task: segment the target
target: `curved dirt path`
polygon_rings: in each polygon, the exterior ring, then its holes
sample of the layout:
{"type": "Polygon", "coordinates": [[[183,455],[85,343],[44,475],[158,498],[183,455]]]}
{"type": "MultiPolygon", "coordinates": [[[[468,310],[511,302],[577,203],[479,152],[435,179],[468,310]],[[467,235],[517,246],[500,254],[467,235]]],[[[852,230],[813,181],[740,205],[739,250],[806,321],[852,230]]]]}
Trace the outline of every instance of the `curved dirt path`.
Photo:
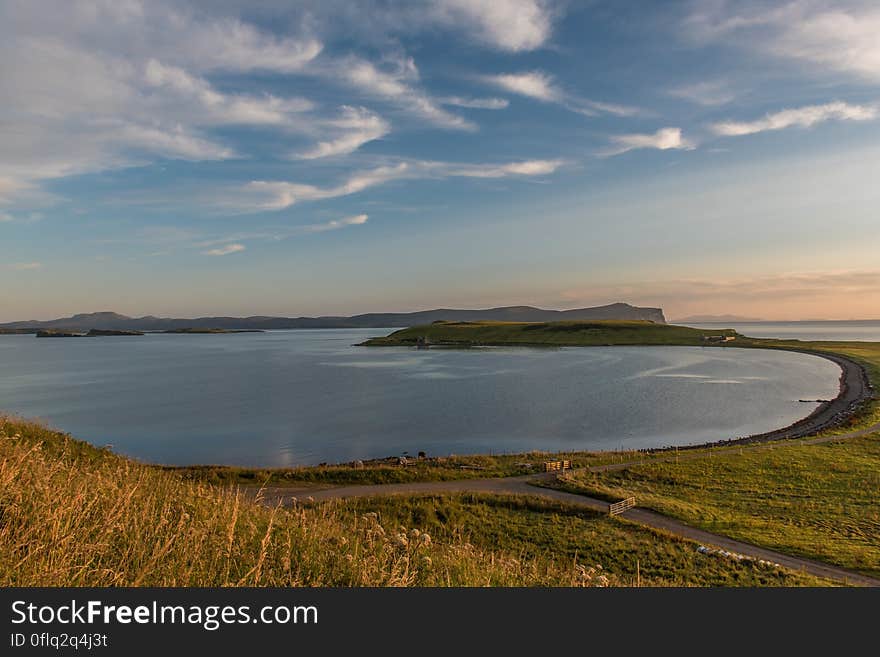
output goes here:
{"type": "MultiPolygon", "coordinates": [[[[268,487],[261,491],[261,500],[273,504],[290,504],[300,497],[316,501],[386,495],[423,495],[453,493],[478,493],[534,496],[607,513],[608,502],[587,496],[534,485],[554,481],[555,472],[512,477],[330,487],[321,489],[310,488],[268,487]]],[[[820,406],[813,414],[789,427],[733,442],[746,443],[741,450],[769,449],[768,441],[798,438],[797,444],[818,444],[861,437],[880,430],[880,423],[844,434],[801,438],[832,426],[850,413],[856,405],[874,395],[863,366],[845,357],[828,354],[816,354],[836,362],[842,369],[840,394],[833,400],[820,406]]],[[[821,562],[772,550],[693,527],[671,517],[646,509],[635,507],[620,515],[627,520],[686,539],[757,559],[769,561],[791,569],[845,584],[879,587],[880,579],[821,562]]],[[[648,463],[706,458],[705,453],[686,451],[665,456],[589,467],[592,472],[619,470],[648,463]]]]}
{"type": "MultiPolygon", "coordinates": [[[[401,495],[406,496],[457,493],[475,493],[530,496],[554,500],[604,513],[608,512],[609,502],[586,496],[533,485],[545,481],[552,481],[555,473],[502,478],[420,482],[396,484],[346,486],[318,490],[312,489],[270,488],[263,490],[263,501],[273,504],[290,504],[299,498],[317,502],[336,499],[357,498],[381,495],[401,495]]],[[[866,575],[821,562],[768,549],[696,528],[677,520],[650,510],[636,507],[621,514],[624,519],[683,538],[753,558],[766,560],[791,569],[845,584],[865,586],[880,586],[880,580],[866,575]]]]}

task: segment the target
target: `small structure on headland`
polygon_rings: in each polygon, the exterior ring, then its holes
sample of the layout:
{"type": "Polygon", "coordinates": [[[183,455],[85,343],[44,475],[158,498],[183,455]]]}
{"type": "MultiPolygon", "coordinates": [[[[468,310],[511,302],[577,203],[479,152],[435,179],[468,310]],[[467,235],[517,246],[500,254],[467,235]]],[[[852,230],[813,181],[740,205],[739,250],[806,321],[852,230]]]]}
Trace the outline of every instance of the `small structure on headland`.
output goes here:
{"type": "Polygon", "coordinates": [[[720,343],[732,341],[736,340],[736,336],[730,335],[725,335],[703,335],[702,337],[703,341],[710,342],[720,343]]]}

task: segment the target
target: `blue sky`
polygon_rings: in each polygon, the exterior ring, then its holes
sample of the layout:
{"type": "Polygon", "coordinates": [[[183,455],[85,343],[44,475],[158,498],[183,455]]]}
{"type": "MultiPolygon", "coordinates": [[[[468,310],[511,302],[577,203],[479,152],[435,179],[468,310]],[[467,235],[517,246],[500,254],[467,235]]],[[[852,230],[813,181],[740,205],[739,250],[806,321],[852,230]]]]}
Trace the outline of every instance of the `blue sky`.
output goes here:
{"type": "Polygon", "coordinates": [[[161,315],[258,314],[307,315],[524,304],[568,308],[619,301],[665,307],[668,317],[728,313],[776,319],[879,317],[880,184],[880,9],[875,2],[556,2],[532,0],[393,2],[156,1],[70,2],[0,0],[0,322],[98,310],[161,315]]]}

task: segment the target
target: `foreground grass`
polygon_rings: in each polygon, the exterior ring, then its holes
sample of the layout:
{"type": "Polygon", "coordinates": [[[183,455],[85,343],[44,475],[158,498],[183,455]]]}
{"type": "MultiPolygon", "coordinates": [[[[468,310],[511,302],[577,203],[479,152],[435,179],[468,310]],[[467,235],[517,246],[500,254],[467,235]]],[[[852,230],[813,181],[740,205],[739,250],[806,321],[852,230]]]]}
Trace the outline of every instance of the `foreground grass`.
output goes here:
{"type": "MultiPolygon", "coordinates": [[[[136,463],[32,423],[0,417],[0,586],[298,586],[515,585],[564,586],[603,583],[583,579],[581,561],[571,558],[520,558],[495,547],[478,547],[452,536],[438,540],[410,528],[407,534],[373,516],[354,514],[336,505],[296,509],[267,508],[236,493],[136,463]]],[[[590,565],[597,559],[584,553],[590,565]]]]}
{"type": "Polygon", "coordinates": [[[478,495],[366,498],[346,501],[349,514],[376,513],[387,525],[420,526],[443,541],[462,541],[482,549],[500,549],[519,560],[558,560],[584,564],[578,573],[586,581],[595,581],[604,574],[613,583],[630,586],[638,583],[644,586],[777,586],[828,585],[826,581],[802,574],[748,561],[738,561],[697,552],[696,544],[598,513],[550,501],[531,498],[478,495]]]}
{"type": "Polygon", "coordinates": [[[32,423],[0,418],[0,586],[608,586],[633,584],[635,563],[640,563],[643,585],[822,585],[828,582],[770,566],[699,554],[696,545],[598,514],[554,504],[496,497],[394,498],[340,502],[286,509],[269,508],[230,489],[187,480],[175,473],[145,466],[32,423]]]}
{"type": "Polygon", "coordinates": [[[875,576],[880,575],[880,506],[877,502],[877,492],[880,487],[880,433],[866,437],[815,445],[777,444],[768,449],[715,452],[698,459],[648,463],[613,472],[593,473],[583,471],[567,473],[559,482],[564,489],[612,499],[634,496],[639,506],[650,508],[703,529],[785,552],[816,559],[875,576]]]}

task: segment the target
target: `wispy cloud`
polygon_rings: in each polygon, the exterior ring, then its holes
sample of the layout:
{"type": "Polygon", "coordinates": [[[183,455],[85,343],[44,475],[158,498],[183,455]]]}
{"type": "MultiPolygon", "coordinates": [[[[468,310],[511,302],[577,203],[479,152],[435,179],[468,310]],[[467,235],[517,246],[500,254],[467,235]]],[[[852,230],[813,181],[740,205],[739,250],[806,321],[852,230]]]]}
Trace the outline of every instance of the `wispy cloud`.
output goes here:
{"type": "Polygon", "coordinates": [[[531,71],[519,73],[509,73],[483,76],[485,81],[509,92],[546,102],[558,102],[562,100],[563,94],[556,84],[552,76],[541,71],[531,71]]]}
{"type": "Polygon", "coordinates": [[[436,126],[444,128],[471,131],[476,130],[476,125],[465,119],[444,109],[439,103],[414,84],[419,78],[418,70],[413,59],[408,57],[391,58],[392,69],[381,69],[367,60],[357,57],[351,57],[336,63],[332,69],[339,80],[355,87],[371,96],[393,102],[410,113],[418,116],[436,126]]]}
{"type": "MultiPolygon", "coordinates": [[[[198,111],[202,122],[214,121],[220,124],[269,125],[281,126],[292,123],[297,115],[314,108],[314,103],[302,98],[281,98],[268,94],[253,96],[241,94],[225,94],[218,91],[208,81],[177,66],[170,66],[150,58],[144,68],[145,91],[149,94],[163,90],[163,95],[155,94],[163,104],[163,108],[175,112],[185,111],[189,120],[191,112],[198,111]]],[[[155,100],[148,95],[149,100],[155,100]]]]}
{"type": "Polygon", "coordinates": [[[721,80],[699,82],[675,87],[668,91],[669,95],[687,100],[696,104],[708,107],[722,106],[731,102],[736,98],[736,94],[727,82],[721,80]]]}
{"type": "Polygon", "coordinates": [[[783,3],[768,1],[743,3],[723,1],[694,3],[695,10],[690,14],[682,27],[682,34],[687,38],[704,42],[723,41],[732,45],[760,51],[796,61],[813,63],[819,68],[852,74],[874,81],[880,80],[880,10],[875,2],[856,0],[793,0],[783,3]]]}
{"type": "Polygon", "coordinates": [[[303,227],[303,231],[312,233],[321,232],[336,230],[350,226],[362,225],[367,223],[368,219],[368,214],[361,214],[340,219],[328,221],[323,223],[313,224],[307,225],[303,227]]]}
{"type": "Polygon", "coordinates": [[[334,139],[320,142],[310,149],[295,156],[300,159],[315,159],[325,157],[350,154],[368,142],[380,139],[389,133],[391,128],[390,124],[377,114],[364,108],[344,106],[342,110],[342,116],[337,119],[328,121],[328,125],[342,134],[334,139]]]}
{"type": "Polygon", "coordinates": [[[38,262],[26,262],[22,263],[11,263],[4,265],[7,269],[15,271],[20,271],[37,270],[43,267],[42,263],[38,262]]]}
{"type": "Polygon", "coordinates": [[[613,156],[637,149],[682,150],[690,150],[696,147],[696,143],[684,137],[680,128],[674,127],[667,127],[648,134],[632,134],[618,135],[610,138],[615,145],[599,154],[605,156],[613,156]]]}
{"type": "Polygon", "coordinates": [[[353,226],[365,225],[368,221],[368,215],[364,213],[317,223],[278,227],[258,232],[248,232],[214,237],[195,242],[186,239],[181,245],[185,248],[211,249],[201,252],[205,255],[219,256],[241,251],[245,249],[243,242],[276,242],[305,235],[338,230],[353,226]]]}
{"type": "Polygon", "coordinates": [[[267,71],[285,74],[302,72],[321,53],[322,43],[310,37],[280,37],[237,19],[158,0],[147,2],[132,0],[122,3],[53,2],[49,4],[17,3],[5,12],[0,25],[0,91],[5,109],[4,146],[0,153],[0,197],[19,199],[48,179],[148,163],[160,157],[195,161],[226,159],[237,155],[235,149],[207,131],[212,127],[233,124],[272,126],[288,125],[292,116],[310,107],[303,99],[221,92],[203,77],[207,73],[267,71]]]}
{"type": "Polygon", "coordinates": [[[203,252],[203,255],[212,256],[223,256],[239,252],[246,250],[246,248],[243,244],[237,243],[233,243],[217,248],[208,250],[203,252]]]}
{"type": "Polygon", "coordinates": [[[534,70],[518,73],[507,73],[481,76],[483,81],[506,91],[542,102],[559,104],[571,111],[589,116],[594,116],[601,113],[623,116],[631,116],[641,112],[638,108],[582,98],[566,91],[560,87],[553,76],[540,70],[534,70]]]}
{"type": "Polygon", "coordinates": [[[450,23],[469,33],[476,39],[496,49],[513,52],[534,50],[546,44],[552,33],[554,14],[549,2],[540,0],[441,0],[431,4],[430,14],[436,21],[450,23]]]}
{"type": "Polygon", "coordinates": [[[472,98],[456,96],[452,96],[439,99],[443,104],[466,108],[470,108],[492,110],[506,109],[509,105],[509,100],[501,98],[472,98]]]}
{"type": "Polygon", "coordinates": [[[295,202],[321,200],[350,195],[397,180],[412,179],[461,177],[472,178],[496,178],[542,176],[552,174],[565,164],[564,159],[548,160],[527,160],[497,164],[469,164],[419,160],[404,161],[397,164],[356,172],[338,185],[325,187],[282,181],[252,181],[232,193],[218,194],[217,201],[218,206],[232,211],[247,212],[280,210],[292,206],[295,202]]]}
{"type": "Polygon", "coordinates": [[[11,215],[7,213],[0,211],[0,223],[8,222],[12,222],[16,219],[11,215]]]}
{"type": "MultiPolygon", "coordinates": [[[[555,23],[562,18],[569,3],[555,0],[391,0],[352,2],[348,0],[298,0],[296,6],[309,17],[309,23],[316,33],[330,35],[327,40],[333,41],[332,35],[341,35],[349,42],[378,47],[405,40],[411,40],[426,32],[432,35],[440,34],[446,39],[504,53],[518,53],[532,51],[551,44],[555,23]]],[[[263,5],[284,5],[276,0],[263,5]]]]}
{"type": "Polygon", "coordinates": [[[791,127],[798,127],[807,128],[819,123],[831,120],[865,121],[876,119],[878,115],[877,107],[865,105],[853,105],[842,102],[833,102],[827,104],[788,109],[766,115],[761,119],[748,122],[726,121],[713,124],[711,128],[717,134],[723,136],[739,136],[753,134],[766,131],[779,130],[791,127]]]}

